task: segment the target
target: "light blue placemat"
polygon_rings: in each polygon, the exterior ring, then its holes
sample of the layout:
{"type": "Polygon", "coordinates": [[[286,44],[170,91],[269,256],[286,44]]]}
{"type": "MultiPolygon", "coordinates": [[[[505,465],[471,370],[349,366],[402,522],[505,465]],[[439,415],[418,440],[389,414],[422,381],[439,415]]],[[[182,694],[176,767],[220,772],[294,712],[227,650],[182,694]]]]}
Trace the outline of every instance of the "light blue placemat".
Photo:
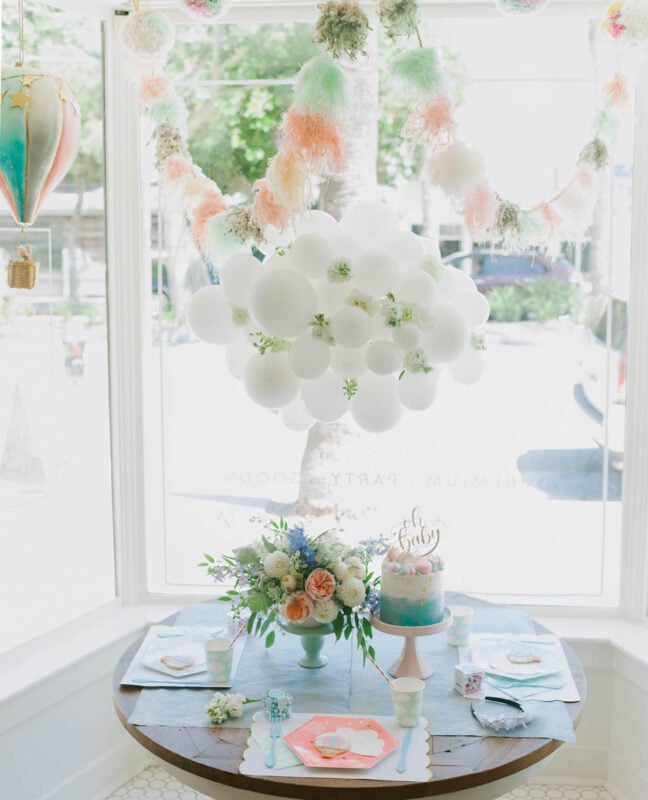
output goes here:
{"type": "MultiPolygon", "coordinates": [[[[247,698],[259,698],[267,688],[286,688],[293,695],[293,710],[319,713],[392,714],[388,685],[368,661],[363,667],[361,654],[347,642],[334,643],[333,636],[327,637],[324,651],[329,657],[329,665],[320,669],[304,669],[296,663],[303,653],[299,637],[280,632],[272,648],[266,650],[262,640],[249,636],[231,691],[243,693],[247,698]],[[265,676],[273,677],[270,685],[265,676]]],[[[568,742],[575,741],[571,720],[562,702],[527,703],[537,716],[526,728],[496,733],[480,726],[471,715],[470,702],[452,690],[454,667],[457,662],[457,649],[448,645],[444,634],[419,639],[419,650],[435,668],[435,673],[426,682],[423,713],[429,720],[430,733],[434,735],[487,735],[550,738],[568,742]]],[[[208,727],[211,723],[204,709],[213,695],[212,690],[176,689],[143,689],[129,720],[130,724],[208,727]]],[[[524,633],[534,631],[533,623],[527,615],[499,608],[479,608],[475,611],[473,630],[483,632],[524,633]]],[[[216,625],[225,623],[226,604],[209,603],[183,609],[175,620],[178,625],[216,625]]],[[[377,661],[386,668],[401,652],[403,639],[374,631],[374,643],[377,661]]],[[[232,727],[251,727],[252,716],[260,707],[258,702],[245,705],[243,717],[225,723],[232,727]]]]}

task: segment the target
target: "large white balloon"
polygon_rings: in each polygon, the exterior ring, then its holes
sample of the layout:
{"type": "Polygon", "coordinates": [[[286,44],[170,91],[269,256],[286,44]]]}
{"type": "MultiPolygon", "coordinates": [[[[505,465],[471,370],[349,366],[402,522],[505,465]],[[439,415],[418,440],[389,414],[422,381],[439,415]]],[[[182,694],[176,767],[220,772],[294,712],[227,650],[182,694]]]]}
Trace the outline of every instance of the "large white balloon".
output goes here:
{"type": "Polygon", "coordinates": [[[303,234],[297,237],[290,250],[291,259],[295,267],[303,274],[309,278],[321,278],[325,276],[328,269],[335,261],[336,253],[327,238],[317,232],[303,234]]]}
{"type": "Polygon", "coordinates": [[[305,331],[317,309],[317,297],[314,289],[306,278],[293,270],[277,269],[263,273],[253,286],[250,297],[250,309],[256,321],[260,324],[264,333],[278,337],[294,337],[305,331]]]}
{"type": "Polygon", "coordinates": [[[429,408],[435,400],[438,382],[437,372],[426,373],[420,372],[418,373],[405,373],[399,382],[399,396],[402,403],[408,409],[417,411],[429,408]]]}
{"type": "Polygon", "coordinates": [[[342,229],[346,234],[369,241],[374,241],[398,230],[399,223],[397,215],[387,206],[379,202],[371,201],[357,204],[349,208],[343,215],[340,222],[342,229]]]}
{"type": "Polygon", "coordinates": [[[465,385],[469,385],[477,381],[480,377],[483,371],[485,359],[484,352],[473,347],[469,346],[460,356],[458,359],[448,364],[448,370],[456,382],[465,385]]]}
{"type": "Polygon", "coordinates": [[[327,237],[334,237],[340,235],[342,231],[339,223],[329,214],[320,210],[310,210],[299,216],[295,224],[295,230],[297,235],[308,233],[317,233],[327,237]]]}
{"type": "Polygon", "coordinates": [[[271,409],[278,409],[288,404],[298,395],[301,383],[289,367],[287,353],[283,352],[265,352],[267,353],[253,355],[246,364],[243,376],[243,384],[250,398],[260,406],[271,409]]]}
{"type": "Polygon", "coordinates": [[[452,269],[457,293],[474,293],[478,291],[478,289],[473,279],[465,270],[454,267],[449,267],[452,269]]]}
{"type": "Polygon", "coordinates": [[[317,339],[310,333],[306,333],[297,338],[293,343],[289,355],[289,364],[294,373],[299,377],[305,379],[313,379],[324,373],[327,369],[331,360],[331,348],[322,339],[317,339]]]}
{"type": "Polygon", "coordinates": [[[368,373],[358,380],[357,392],[352,398],[350,406],[351,414],[358,426],[369,432],[380,433],[392,429],[400,420],[403,408],[398,393],[398,379],[393,376],[381,376],[368,373]]]}
{"type": "Polygon", "coordinates": [[[424,350],[432,364],[450,362],[457,358],[468,344],[470,332],[465,315],[453,306],[445,304],[438,304],[431,308],[429,314],[429,323],[424,331],[421,343],[424,350]]]}
{"type": "Polygon", "coordinates": [[[224,292],[236,306],[247,307],[252,287],[263,271],[261,263],[252,255],[241,253],[237,253],[229,258],[222,267],[220,275],[224,292]]]}
{"type": "Polygon", "coordinates": [[[226,347],[225,354],[226,363],[231,374],[238,379],[242,379],[247,361],[254,355],[256,351],[249,336],[242,336],[226,347]]]}
{"type": "Polygon", "coordinates": [[[411,231],[402,231],[394,233],[380,241],[378,248],[394,259],[399,265],[401,269],[419,269],[424,255],[424,250],[423,245],[419,237],[411,231]]]}
{"type": "Polygon", "coordinates": [[[279,415],[285,426],[290,430],[298,432],[306,430],[314,424],[315,420],[308,412],[302,400],[298,397],[280,410],[279,415]]]}
{"type": "Polygon", "coordinates": [[[366,358],[367,365],[372,372],[381,375],[385,375],[392,374],[401,367],[403,355],[401,351],[394,343],[387,340],[383,340],[373,342],[367,347],[366,358]]]}
{"type": "Polygon", "coordinates": [[[287,269],[294,269],[294,264],[289,250],[280,249],[279,251],[273,252],[266,256],[263,262],[263,267],[265,271],[278,268],[287,269]]]}
{"type": "Polygon", "coordinates": [[[436,283],[437,285],[436,300],[439,302],[451,302],[457,293],[457,280],[454,274],[461,271],[456,268],[445,265],[441,265],[437,271],[436,283]]]}
{"type": "Polygon", "coordinates": [[[331,372],[328,372],[318,378],[305,382],[302,389],[301,396],[307,410],[315,420],[324,423],[331,423],[341,418],[348,409],[349,401],[344,392],[344,380],[331,372]]]}
{"type": "Polygon", "coordinates": [[[393,341],[398,348],[404,351],[410,351],[417,348],[421,339],[421,331],[418,325],[411,323],[404,323],[391,329],[393,341]]]}
{"type": "Polygon", "coordinates": [[[351,349],[344,347],[337,346],[332,348],[331,357],[331,370],[340,377],[350,379],[358,377],[367,371],[366,353],[364,348],[359,348],[351,349]]]}
{"type": "Polygon", "coordinates": [[[477,292],[461,292],[456,296],[455,303],[465,313],[469,324],[471,328],[476,328],[481,326],[488,320],[490,309],[488,300],[481,294],[477,292]]]}
{"type": "Polygon", "coordinates": [[[399,271],[397,262],[392,257],[381,251],[373,249],[364,251],[354,259],[354,269],[353,273],[356,286],[362,291],[379,297],[394,291],[399,271]]]}
{"type": "Polygon", "coordinates": [[[229,344],[239,335],[239,330],[233,319],[233,310],[231,304],[220,285],[212,285],[202,288],[195,293],[189,301],[187,309],[187,321],[194,334],[199,338],[209,343],[222,345],[229,344]]]}
{"type": "Polygon", "coordinates": [[[337,345],[349,348],[359,347],[367,343],[371,334],[372,322],[368,314],[361,309],[353,306],[346,306],[339,311],[331,318],[331,333],[337,345]]]}
{"type": "Polygon", "coordinates": [[[317,296],[318,312],[323,313],[329,317],[345,305],[348,296],[352,290],[352,285],[348,282],[337,283],[324,278],[316,286],[317,296]]]}
{"type": "Polygon", "coordinates": [[[409,303],[415,303],[422,306],[428,306],[433,302],[437,291],[436,284],[432,277],[422,270],[415,270],[411,269],[401,274],[396,284],[394,293],[398,301],[409,303]]]}

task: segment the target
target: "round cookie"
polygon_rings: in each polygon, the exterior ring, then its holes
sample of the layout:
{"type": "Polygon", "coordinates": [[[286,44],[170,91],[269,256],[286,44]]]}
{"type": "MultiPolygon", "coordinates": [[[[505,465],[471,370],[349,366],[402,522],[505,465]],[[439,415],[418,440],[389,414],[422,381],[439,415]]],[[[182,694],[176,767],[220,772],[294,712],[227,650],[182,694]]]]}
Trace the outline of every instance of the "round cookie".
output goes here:
{"type": "Polygon", "coordinates": [[[326,732],[317,736],[314,742],[315,748],[326,758],[333,758],[343,753],[348,752],[350,745],[349,740],[333,732],[326,732]]]}

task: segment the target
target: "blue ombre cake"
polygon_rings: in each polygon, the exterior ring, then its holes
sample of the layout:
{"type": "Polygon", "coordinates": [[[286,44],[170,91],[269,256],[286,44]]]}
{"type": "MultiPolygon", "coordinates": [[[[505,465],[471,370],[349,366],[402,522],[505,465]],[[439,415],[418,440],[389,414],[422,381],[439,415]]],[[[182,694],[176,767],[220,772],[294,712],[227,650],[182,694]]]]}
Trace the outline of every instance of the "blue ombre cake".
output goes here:
{"type": "Polygon", "coordinates": [[[442,621],[444,612],[443,561],[435,554],[421,557],[413,553],[391,548],[384,560],[382,566],[380,609],[381,621],[388,624],[409,627],[435,624],[442,621]]]}

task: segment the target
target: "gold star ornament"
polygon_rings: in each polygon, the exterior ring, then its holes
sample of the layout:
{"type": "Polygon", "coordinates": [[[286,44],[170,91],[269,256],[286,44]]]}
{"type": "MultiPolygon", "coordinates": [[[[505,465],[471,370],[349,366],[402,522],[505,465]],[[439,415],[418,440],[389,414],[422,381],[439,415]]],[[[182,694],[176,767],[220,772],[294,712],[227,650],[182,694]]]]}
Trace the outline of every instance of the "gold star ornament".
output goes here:
{"type": "Polygon", "coordinates": [[[18,92],[14,93],[9,93],[11,100],[10,108],[19,107],[23,110],[25,110],[29,100],[29,95],[21,88],[18,92]]]}

